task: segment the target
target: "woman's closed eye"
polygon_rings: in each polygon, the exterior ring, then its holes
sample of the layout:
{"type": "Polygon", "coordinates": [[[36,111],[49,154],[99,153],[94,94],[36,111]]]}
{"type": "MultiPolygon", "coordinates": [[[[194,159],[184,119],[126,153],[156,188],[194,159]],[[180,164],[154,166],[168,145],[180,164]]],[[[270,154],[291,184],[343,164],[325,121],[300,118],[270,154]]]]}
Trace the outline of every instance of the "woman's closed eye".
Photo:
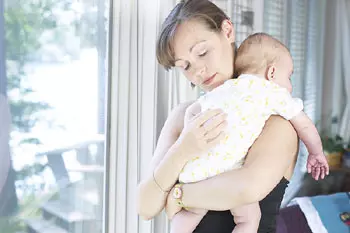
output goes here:
{"type": "Polygon", "coordinates": [[[201,53],[197,56],[201,57],[205,56],[207,53],[207,51],[205,51],[201,53]]]}
{"type": "Polygon", "coordinates": [[[185,71],[189,70],[190,67],[190,63],[187,63],[187,64],[184,68],[185,71]]]}
{"type": "MultiPolygon", "coordinates": [[[[185,67],[182,68],[186,71],[188,71],[189,70],[191,66],[190,63],[187,63],[185,67]]],[[[199,57],[204,57],[208,52],[209,51],[204,51],[198,54],[199,57]]]]}
{"type": "MultiPolygon", "coordinates": [[[[204,57],[207,53],[207,51],[205,51],[199,54],[197,55],[200,57],[204,57]]],[[[184,68],[185,71],[189,70],[190,66],[191,66],[190,63],[187,63],[187,64],[184,68]]]]}

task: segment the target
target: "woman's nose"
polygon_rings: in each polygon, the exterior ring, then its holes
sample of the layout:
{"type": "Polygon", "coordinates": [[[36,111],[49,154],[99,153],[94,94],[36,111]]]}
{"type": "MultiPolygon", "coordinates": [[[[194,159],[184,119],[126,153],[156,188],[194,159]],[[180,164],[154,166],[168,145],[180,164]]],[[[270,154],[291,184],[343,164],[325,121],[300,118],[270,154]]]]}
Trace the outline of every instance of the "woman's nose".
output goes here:
{"type": "Polygon", "coordinates": [[[206,68],[203,64],[203,66],[200,66],[197,71],[197,76],[201,77],[202,79],[205,78],[204,76],[206,72],[206,68]]]}

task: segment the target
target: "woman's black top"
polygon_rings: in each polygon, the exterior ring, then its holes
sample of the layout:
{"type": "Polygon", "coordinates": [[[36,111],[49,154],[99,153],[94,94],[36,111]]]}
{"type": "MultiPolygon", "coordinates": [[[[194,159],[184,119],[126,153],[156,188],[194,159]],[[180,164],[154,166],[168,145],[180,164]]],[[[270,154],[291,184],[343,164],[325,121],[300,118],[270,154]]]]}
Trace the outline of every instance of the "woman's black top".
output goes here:
{"type": "MultiPolygon", "coordinates": [[[[258,233],[275,233],[276,229],[276,217],[279,211],[280,206],[282,201],[285,190],[288,185],[289,181],[283,178],[278,184],[264,199],[259,202],[261,211],[261,218],[258,233]]],[[[195,230],[194,233],[232,233],[235,225],[233,219],[232,213],[228,210],[226,211],[209,211],[204,217],[195,230]]]]}

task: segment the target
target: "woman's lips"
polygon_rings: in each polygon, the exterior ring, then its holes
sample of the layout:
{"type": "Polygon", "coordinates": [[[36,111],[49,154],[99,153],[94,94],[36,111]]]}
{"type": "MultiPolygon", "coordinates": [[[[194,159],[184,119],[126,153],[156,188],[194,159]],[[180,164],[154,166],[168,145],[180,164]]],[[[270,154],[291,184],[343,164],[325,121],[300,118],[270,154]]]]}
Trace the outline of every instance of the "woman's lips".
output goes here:
{"type": "Polygon", "coordinates": [[[205,85],[209,85],[214,79],[216,75],[216,73],[204,82],[202,83],[205,85]]]}

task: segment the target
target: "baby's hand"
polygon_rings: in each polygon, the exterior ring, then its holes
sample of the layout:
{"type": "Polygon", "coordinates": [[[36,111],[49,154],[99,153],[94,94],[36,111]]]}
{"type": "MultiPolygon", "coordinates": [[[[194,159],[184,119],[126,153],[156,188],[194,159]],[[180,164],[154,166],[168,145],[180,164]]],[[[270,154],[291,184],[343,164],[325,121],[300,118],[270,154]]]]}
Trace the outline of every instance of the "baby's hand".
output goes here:
{"type": "Polygon", "coordinates": [[[329,174],[329,166],[325,156],[322,152],[321,154],[311,154],[308,156],[307,165],[307,171],[308,173],[312,173],[312,177],[316,180],[320,179],[318,178],[324,179],[325,176],[329,174]]]}

